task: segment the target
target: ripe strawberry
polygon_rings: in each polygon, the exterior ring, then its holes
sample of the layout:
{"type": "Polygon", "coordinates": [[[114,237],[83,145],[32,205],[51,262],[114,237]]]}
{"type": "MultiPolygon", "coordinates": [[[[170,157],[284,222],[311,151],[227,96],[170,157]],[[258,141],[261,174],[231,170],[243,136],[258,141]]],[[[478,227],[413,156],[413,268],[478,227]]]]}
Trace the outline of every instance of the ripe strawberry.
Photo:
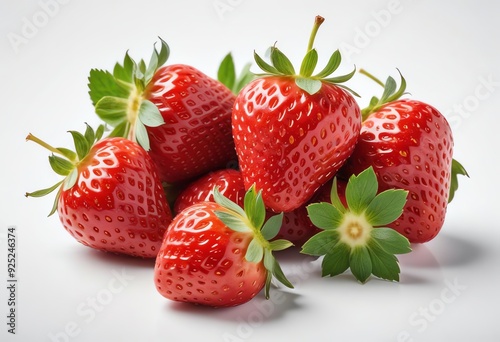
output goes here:
{"type": "Polygon", "coordinates": [[[147,67],[142,59],[138,64],[126,54],[123,65],[116,64],[113,73],[95,69],[90,71],[89,82],[89,93],[97,114],[105,122],[115,128],[111,135],[126,137],[137,142],[148,151],[158,167],[161,180],[170,183],[187,180],[237,161],[231,130],[231,112],[235,97],[229,89],[217,80],[211,78],[191,66],[180,64],[161,66],[168,60],[169,48],[165,42],[161,40],[162,46],[160,52],[155,50],[147,67]]]}
{"type": "Polygon", "coordinates": [[[186,208],[194,204],[206,201],[214,202],[214,188],[217,187],[221,194],[228,198],[242,207],[244,203],[245,190],[242,177],[240,171],[232,169],[221,169],[207,174],[192,182],[180,193],[175,202],[174,207],[174,212],[179,213],[186,208]]]}
{"type": "Polygon", "coordinates": [[[76,149],[76,153],[64,148],[54,148],[29,133],[27,139],[36,142],[54,153],[49,158],[49,162],[56,173],[65,176],[65,179],[46,189],[25,194],[26,196],[39,197],[59,189],[50,215],[57,211],[64,227],[79,243],[99,250],[148,258],[156,258],[165,231],[172,218],[156,168],[149,155],[137,143],[118,137],[102,139],[103,125],[95,132],[88,126],[84,135],[71,130],[76,149]]]}
{"type": "MultiPolygon", "coordinates": [[[[240,171],[232,169],[223,169],[208,174],[198,179],[186,187],[177,198],[174,207],[174,212],[177,213],[194,204],[205,201],[214,202],[214,189],[216,186],[223,195],[239,205],[243,207],[244,203],[245,188],[242,175],[240,171]]],[[[307,214],[306,206],[302,206],[290,212],[284,213],[282,224],[276,239],[286,239],[296,245],[300,245],[313,235],[319,231],[312,223],[307,214]]],[[[266,210],[266,217],[269,218],[275,214],[271,210],[266,210]]]]}
{"type": "Polygon", "coordinates": [[[266,298],[268,298],[271,279],[273,275],[286,286],[293,287],[284,275],[272,252],[290,247],[291,243],[285,240],[267,241],[275,237],[281,224],[282,214],[270,218],[265,224],[265,208],[260,194],[252,187],[246,194],[244,200],[244,210],[215,189],[214,196],[215,202],[201,202],[186,208],[174,218],[164,238],[163,244],[156,260],[154,273],[156,286],[159,293],[168,299],[217,307],[234,306],[247,302],[255,296],[265,287],[266,298]]]}
{"type": "Polygon", "coordinates": [[[277,212],[288,212],[298,208],[307,202],[318,188],[332,177],[351,153],[358,137],[361,124],[360,110],[352,95],[336,83],[344,82],[351,78],[355,71],[345,76],[329,77],[339,66],[341,58],[338,50],[332,55],[326,67],[316,75],[312,76],[318,59],[318,53],[312,47],[316,31],[324,19],[318,16],[312,33],[307,54],[302,62],[300,72],[297,76],[289,59],[276,47],[271,48],[271,66],[255,54],[255,60],[265,74],[251,82],[237,95],[233,110],[232,123],[235,145],[246,188],[255,184],[257,188],[262,190],[264,200],[267,206],[277,212]]]}
{"type": "Polygon", "coordinates": [[[421,243],[429,241],[435,237],[443,226],[448,203],[458,185],[451,186],[452,180],[456,185],[456,174],[467,174],[460,164],[452,159],[453,149],[452,131],[445,117],[435,108],[423,102],[409,99],[399,99],[405,92],[406,82],[401,75],[402,84],[396,92],[396,84],[392,77],[388,77],[382,99],[373,98],[369,107],[363,110],[363,122],[359,140],[353,153],[340,173],[345,177],[359,172],[370,166],[374,167],[379,183],[379,190],[398,188],[409,190],[409,196],[402,215],[389,226],[403,234],[412,242],[421,243]]]}

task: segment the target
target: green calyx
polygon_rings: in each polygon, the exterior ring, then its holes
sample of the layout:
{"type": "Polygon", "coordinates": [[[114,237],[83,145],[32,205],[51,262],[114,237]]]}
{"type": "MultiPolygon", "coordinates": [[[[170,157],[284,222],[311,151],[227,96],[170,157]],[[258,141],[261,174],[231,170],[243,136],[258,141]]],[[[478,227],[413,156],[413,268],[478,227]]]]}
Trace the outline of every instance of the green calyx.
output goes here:
{"type": "Polygon", "coordinates": [[[257,64],[264,72],[263,74],[258,74],[258,76],[267,76],[271,75],[288,76],[293,77],[297,86],[311,95],[317,93],[321,88],[323,83],[335,84],[353,93],[355,96],[359,96],[357,93],[341,84],[351,79],[355,73],[355,69],[350,73],[345,75],[334,77],[330,77],[338,68],[341,63],[341,55],[338,49],[331,56],[326,66],[319,72],[313,75],[315,69],[318,61],[318,54],[316,50],[313,46],[317,32],[324,19],[320,16],[316,16],[313,28],[310,37],[307,52],[301,63],[299,74],[297,74],[293,65],[286,55],[279,50],[275,45],[270,48],[270,64],[263,60],[258,54],[254,52],[254,58],[257,64]]]}
{"type": "Polygon", "coordinates": [[[451,175],[450,190],[449,194],[448,203],[450,203],[453,199],[455,195],[455,193],[458,189],[458,175],[462,175],[468,177],[470,177],[469,176],[466,170],[457,160],[453,159],[452,160],[451,175]]]}
{"type": "Polygon", "coordinates": [[[378,111],[384,105],[397,100],[402,97],[405,93],[406,87],[406,81],[399,70],[398,71],[400,75],[401,81],[399,89],[395,80],[390,75],[384,84],[377,78],[363,69],[361,69],[358,71],[371,79],[384,88],[383,95],[379,98],[375,96],[372,97],[368,106],[361,110],[362,118],[363,122],[371,113],[378,111]]]}
{"type": "Polygon", "coordinates": [[[78,167],[83,161],[96,141],[100,140],[104,132],[104,126],[101,124],[95,132],[88,124],[84,134],[76,131],[68,131],[72,136],[75,148],[75,151],[64,148],[55,148],[30,133],[26,138],[27,141],[32,141],[52,152],[52,155],[49,156],[49,163],[54,171],[65,178],[52,186],[47,188],[32,192],[26,192],[25,197],[42,197],[52,192],[56,189],[59,189],[50,212],[48,216],[51,216],[57,209],[57,205],[61,191],[69,190],[75,185],[78,178],[78,167]]]}
{"type": "Polygon", "coordinates": [[[323,230],[312,237],[302,246],[301,253],[316,256],[324,256],[322,263],[322,276],[333,276],[343,273],[350,267],[352,273],[359,282],[365,283],[371,274],[382,279],[393,281],[399,281],[400,269],[395,255],[411,252],[410,244],[407,238],[390,228],[384,227],[398,218],[402,213],[406,200],[408,191],[397,189],[386,190],[377,194],[378,182],[373,168],[370,167],[358,175],[352,175],[347,183],[345,197],[347,207],[341,202],[337,189],[337,180],[334,179],[331,192],[331,203],[324,202],[311,204],[306,208],[313,224],[323,230]]]}
{"type": "Polygon", "coordinates": [[[217,80],[223,84],[229,89],[231,90],[234,95],[238,94],[243,87],[255,78],[255,75],[250,71],[251,63],[247,63],[243,68],[239,76],[237,73],[232,54],[228,53],[221,62],[217,74],[217,80]]]}
{"type": "Polygon", "coordinates": [[[278,233],[282,223],[283,213],[273,216],[265,221],[266,213],[265,206],[260,192],[256,191],[254,185],[246,192],[243,208],[220,193],[217,187],[214,190],[214,201],[224,208],[215,212],[216,216],[227,226],[234,231],[241,232],[252,233],[253,237],[247,249],[245,257],[247,261],[255,263],[263,262],[264,266],[267,271],[267,275],[265,287],[265,294],[268,300],[271,281],[273,276],[284,285],[292,289],[293,286],[284,274],[279,264],[275,258],[272,252],[283,250],[293,245],[290,241],[282,239],[271,241],[278,233]]]}
{"type": "Polygon", "coordinates": [[[137,142],[146,150],[150,150],[150,145],[146,127],[156,127],[165,123],[157,107],[147,99],[146,89],[158,69],[167,61],[170,51],[167,43],[160,38],[161,44],[160,52],[155,49],[148,64],[143,60],[137,63],[126,53],[123,64],[116,63],[112,73],[97,69],[91,69],[88,80],[89,94],[95,109],[96,114],[107,124],[114,128],[109,136],[121,136],[137,142]]]}

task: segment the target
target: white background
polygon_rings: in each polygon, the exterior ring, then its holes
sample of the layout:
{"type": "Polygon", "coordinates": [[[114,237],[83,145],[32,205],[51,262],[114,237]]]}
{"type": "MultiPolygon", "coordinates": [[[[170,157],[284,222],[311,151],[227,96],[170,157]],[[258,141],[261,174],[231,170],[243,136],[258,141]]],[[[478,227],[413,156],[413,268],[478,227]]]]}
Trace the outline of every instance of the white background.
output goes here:
{"type": "MultiPolygon", "coordinates": [[[[500,57],[498,44],[500,3],[492,1],[392,1],[284,0],[274,1],[216,0],[194,1],[0,0],[0,59],[1,138],[0,293],[0,340],[7,341],[279,341],[283,335],[294,341],[472,341],[500,341],[500,326],[496,317],[500,301],[498,197],[498,154],[497,149],[500,100],[500,57]],[[217,310],[170,302],[157,294],[152,277],[153,262],[107,255],[79,245],[64,230],[55,215],[47,219],[53,196],[42,199],[25,198],[23,193],[51,185],[59,179],[49,168],[46,150],[24,140],[29,131],[56,145],[70,146],[69,129],[83,130],[84,122],[97,123],[87,92],[87,78],[90,68],[110,69],[129,50],[132,57],[148,59],[159,35],[168,42],[172,51],[169,63],[188,63],[215,77],[218,63],[227,52],[233,51],[238,68],[251,60],[254,49],[262,53],[275,42],[297,65],[305,51],[313,19],[318,13],[326,18],[315,42],[324,64],[332,51],[341,47],[345,59],[340,71],[350,71],[354,64],[384,78],[400,69],[406,78],[411,97],[432,104],[444,113],[454,129],[455,157],[465,165],[472,178],[463,178],[455,200],[449,207],[446,222],[439,236],[425,245],[414,246],[414,252],[400,257],[402,272],[400,284],[373,279],[361,286],[350,275],[321,279],[317,262],[294,251],[283,252],[279,258],[296,289],[272,289],[270,302],[261,295],[243,306],[217,310]],[[17,227],[18,243],[17,335],[7,334],[7,227],[17,227]]],[[[372,95],[381,93],[377,85],[359,75],[348,83],[361,94],[360,105],[364,106],[372,95]]]]}

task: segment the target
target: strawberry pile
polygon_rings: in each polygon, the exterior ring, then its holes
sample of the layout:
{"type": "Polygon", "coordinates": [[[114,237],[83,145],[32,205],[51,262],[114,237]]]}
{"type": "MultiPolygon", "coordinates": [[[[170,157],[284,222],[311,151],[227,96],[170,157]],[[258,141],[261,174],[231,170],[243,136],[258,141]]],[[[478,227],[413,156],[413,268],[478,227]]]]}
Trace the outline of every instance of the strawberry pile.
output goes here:
{"type": "Polygon", "coordinates": [[[49,162],[53,170],[64,178],[55,186],[25,194],[36,198],[57,191],[51,215],[57,212],[64,228],[81,244],[106,252],[155,259],[154,280],[158,292],[168,299],[217,307],[238,305],[247,302],[263,290],[268,299],[272,278],[293,289],[274,255],[294,245],[304,254],[322,257],[322,276],[335,276],[349,269],[358,282],[365,283],[371,275],[384,280],[399,281],[400,269],[396,255],[411,252],[411,243],[425,243],[436,237],[444,223],[447,207],[458,187],[457,177],[468,173],[453,157],[453,136],[447,120],[436,108],[418,100],[405,98],[406,82],[402,75],[400,87],[391,76],[383,83],[367,72],[360,71],[383,87],[382,96],[371,98],[368,107],[360,110],[357,93],[345,85],[356,73],[355,69],[347,75],[334,75],[341,63],[341,55],[338,50],[331,55],[326,65],[315,73],[319,54],[313,46],[317,31],[324,19],[317,15],[306,54],[297,72],[292,63],[275,45],[270,48],[268,62],[255,52],[254,59],[261,73],[250,73],[248,64],[238,78],[230,53],[223,60],[215,80],[192,66],[181,64],[165,65],[171,51],[162,39],[160,50],[155,48],[149,62],[134,61],[127,53],[122,64],[117,63],[111,72],[93,68],[89,75],[89,94],[96,113],[103,123],[97,129],[87,126],[85,132],[71,131],[75,150],[52,146],[30,133],[26,138],[51,151],[49,162]]]}

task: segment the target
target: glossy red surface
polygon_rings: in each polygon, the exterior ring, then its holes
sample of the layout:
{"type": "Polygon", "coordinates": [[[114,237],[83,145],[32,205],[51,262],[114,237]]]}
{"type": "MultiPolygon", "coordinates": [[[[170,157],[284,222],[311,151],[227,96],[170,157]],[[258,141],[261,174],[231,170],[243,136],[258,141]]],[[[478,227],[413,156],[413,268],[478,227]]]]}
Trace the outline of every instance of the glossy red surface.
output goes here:
{"type": "Polygon", "coordinates": [[[82,164],[78,167],[79,175],[77,182],[70,190],[62,191],[58,205],[58,214],[65,229],[77,240],[86,246],[105,251],[136,256],[152,258],[158,254],[164,233],[172,218],[155,166],[147,153],[138,144],[123,138],[106,138],[96,143],[82,164]]]}
{"type": "Polygon", "coordinates": [[[163,67],[158,70],[147,90],[147,98],[158,107],[166,124],[156,127],[149,127],[148,132],[151,145],[150,155],[158,166],[161,179],[167,182],[175,182],[190,179],[216,169],[235,165],[237,159],[235,153],[231,130],[231,113],[235,96],[225,86],[194,68],[186,65],[177,64],[163,67]]]}
{"type": "Polygon", "coordinates": [[[169,299],[211,306],[235,306],[248,301],[258,294],[264,286],[267,272],[262,262],[256,263],[246,261],[245,256],[247,248],[253,237],[251,232],[243,233],[234,231],[227,227],[215,216],[214,211],[222,209],[218,204],[211,202],[205,202],[196,204],[186,209],[175,217],[167,232],[161,249],[157,258],[154,273],[156,287],[160,294],[169,299]]]}
{"type": "Polygon", "coordinates": [[[307,94],[295,84],[292,78],[271,76],[256,80],[243,89],[237,97],[233,112],[233,133],[240,166],[247,188],[255,183],[258,190],[263,190],[263,197],[267,206],[278,212],[282,211],[287,212],[294,210],[307,202],[318,188],[332,177],[351,153],[358,137],[361,124],[359,107],[351,95],[339,87],[325,83],[319,92],[313,95],[307,94]]]}

